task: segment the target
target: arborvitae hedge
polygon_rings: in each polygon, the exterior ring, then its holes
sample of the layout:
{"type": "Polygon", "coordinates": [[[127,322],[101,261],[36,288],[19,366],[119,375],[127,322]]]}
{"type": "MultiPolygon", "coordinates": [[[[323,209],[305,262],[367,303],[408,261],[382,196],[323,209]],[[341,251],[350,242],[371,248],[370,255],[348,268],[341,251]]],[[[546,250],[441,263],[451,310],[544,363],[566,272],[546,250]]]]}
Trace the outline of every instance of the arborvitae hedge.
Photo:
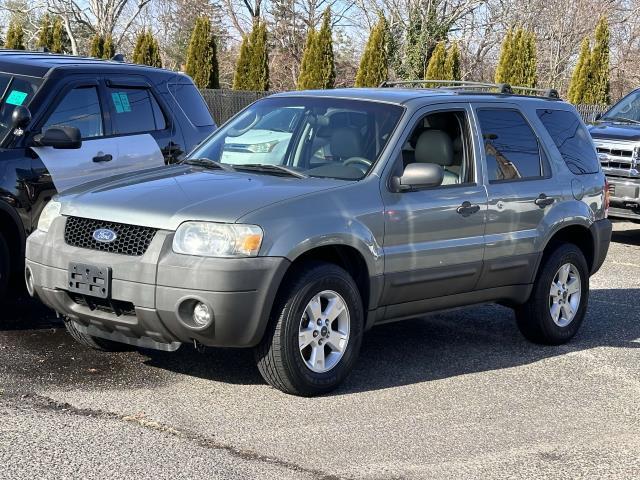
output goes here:
{"type": "Polygon", "coordinates": [[[446,80],[447,78],[446,66],[447,54],[444,42],[438,42],[432,54],[427,66],[424,78],[428,80],[446,80]]]}
{"type": "Polygon", "coordinates": [[[138,35],[133,56],[133,62],[154,67],[162,67],[162,63],[161,59],[159,46],[157,41],[150,30],[144,30],[138,35]]]}
{"type": "Polygon", "coordinates": [[[24,30],[22,24],[16,20],[12,20],[9,25],[5,44],[5,48],[10,49],[21,50],[25,50],[24,37],[24,30]]]}
{"type": "Polygon", "coordinates": [[[51,23],[51,19],[48,13],[42,16],[39,27],[39,31],[38,38],[36,43],[36,47],[41,48],[45,48],[50,51],[52,50],[53,40],[53,28],[51,23]]]}
{"type": "Polygon", "coordinates": [[[186,73],[193,78],[194,81],[199,88],[219,88],[219,69],[217,55],[217,47],[215,38],[209,18],[205,17],[200,17],[196,19],[188,49],[186,63],[186,73]]]}
{"type": "Polygon", "coordinates": [[[380,15],[378,22],[372,29],[363,54],[355,80],[355,87],[376,87],[388,79],[388,70],[389,60],[387,44],[388,27],[385,17],[380,15]]]}
{"type": "Polygon", "coordinates": [[[247,90],[248,83],[247,81],[249,73],[251,58],[251,53],[249,36],[244,35],[240,47],[232,88],[235,90],[247,90]]]}
{"type": "Polygon", "coordinates": [[[104,39],[99,35],[94,35],[91,42],[90,51],[90,56],[96,58],[102,58],[104,49],[104,39]]]}
{"type": "Polygon", "coordinates": [[[49,50],[54,53],[63,53],[67,52],[71,50],[70,43],[63,21],[60,17],[56,17],[53,23],[52,30],[52,42],[49,50]]]}
{"type": "Polygon", "coordinates": [[[310,89],[324,89],[333,88],[335,83],[335,68],[332,41],[332,36],[330,18],[330,9],[324,11],[321,28],[317,32],[313,29],[309,30],[303,56],[297,87],[299,90],[310,89]]]}
{"type": "Polygon", "coordinates": [[[598,104],[607,105],[610,100],[610,91],[609,72],[610,34],[607,19],[606,17],[601,17],[597,25],[595,32],[595,42],[590,61],[592,75],[591,84],[591,95],[589,99],[591,104],[598,104]]]}
{"type": "Polygon", "coordinates": [[[514,32],[511,28],[505,37],[502,46],[499,60],[495,74],[495,81],[498,83],[507,83],[514,86],[535,87],[537,80],[537,62],[536,41],[534,33],[519,27],[514,32]]]}
{"type": "Polygon", "coordinates": [[[575,104],[583,104],[587,88],[589,84],[589,76],[591,55],[590,42],[588,38],[584,38],[581,48],[577,64],[572,75],[568,93],[568,101],[575,104]]]}
{"type": "Polygon", "coordinates": [[[445,64],[445,71],[446,79],[451,80],[457,81],[461,80],[460,57],[460,50],[457,42],[454,42],[449,48],[447,52],[447,56],[445,64]]]}
{"type": "Polygon", "coordinates": [[[257,21],[254,26],[250,38],[250,56],[248,82],[248,86],[247,90],[262,91],[267,91],[269,88],[269,78],[268,49],[266,25],[265,21],[257,21]]]}

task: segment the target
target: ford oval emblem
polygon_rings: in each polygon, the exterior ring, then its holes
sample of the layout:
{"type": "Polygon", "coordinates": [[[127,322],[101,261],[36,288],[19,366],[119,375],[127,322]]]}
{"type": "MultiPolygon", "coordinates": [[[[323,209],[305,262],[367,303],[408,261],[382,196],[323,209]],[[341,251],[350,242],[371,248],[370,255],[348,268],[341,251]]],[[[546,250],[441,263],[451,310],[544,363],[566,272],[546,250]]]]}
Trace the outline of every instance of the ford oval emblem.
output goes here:
{"type": "Polygon", "coordinates": [[[116,240],[117,234],[113,231],[109,229],[104,228],[95,230],[92,236],[95,241],[102,243],[110,243],[116,240]]]}

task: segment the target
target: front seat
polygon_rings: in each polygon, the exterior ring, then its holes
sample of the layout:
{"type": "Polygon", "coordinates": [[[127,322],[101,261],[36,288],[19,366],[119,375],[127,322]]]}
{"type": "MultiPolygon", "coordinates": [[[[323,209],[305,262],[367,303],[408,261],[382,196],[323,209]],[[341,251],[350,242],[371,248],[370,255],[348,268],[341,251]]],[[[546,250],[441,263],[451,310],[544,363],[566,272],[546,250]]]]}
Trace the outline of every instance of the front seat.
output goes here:
{"type": "Polygon", "coordinates": [[[343,162],[348,159],[363,156],[363,151],[361,139],[359,133],[354,129],[345,127],[341,128],[337,128],[332,132],[330,140],[330,151],[335,160],[339,160],[343,162]]]}
{"type": "Polygon", "coordinates": [[[454,162],[454,154],[452,141],[449,135],[443,130],[426,130],[420,134],[416,143],[415,152],[415,161],[421,163],[433,163],[442,166],[444,170],[444,175],[442,185],[459,184],[459,176],[452,172],[447,170],[447,167],[451,167],[454,162]]]}

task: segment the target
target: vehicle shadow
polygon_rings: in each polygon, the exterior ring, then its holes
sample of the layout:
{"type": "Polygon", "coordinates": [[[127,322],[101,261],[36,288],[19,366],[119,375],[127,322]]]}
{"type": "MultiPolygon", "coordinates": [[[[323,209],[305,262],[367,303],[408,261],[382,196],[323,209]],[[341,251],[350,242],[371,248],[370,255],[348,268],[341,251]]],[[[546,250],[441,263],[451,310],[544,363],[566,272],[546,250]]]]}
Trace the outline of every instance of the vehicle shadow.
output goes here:
{"type": "MultiPolygon", "coordinates": [[[[640,348],[640,339],[640,306],[632,302],[640,293],[640,289],[592,290],[587,317],[578,335],[568,344],[560,346],[543,346],[527,342],[518,331],[512,311],[494,304],[427,316],[419,319],[379,326],[373,329],[364,336],[361,353],[355,368],[344,384],[331,395],[341,395],[396,387],[457,376],[520,366],[569,353],[599,347],[640,348]]],[[[145,352],[148,356],[147,365],[209,380],[237,384],[264,384],[254,365],[250,350],[222,349],[209,349],[201,356],[192,349],[182,347],[181,351],[171,354],[160,352],[145,352]]]]}
{"type": "Polygon", "coordinates": [[[640,246],[640,225],[638,225],[638,228],[633,229],[629,229],[614,231],[612,233],[612,242],[623,244],[629,246],[640,246]]]}

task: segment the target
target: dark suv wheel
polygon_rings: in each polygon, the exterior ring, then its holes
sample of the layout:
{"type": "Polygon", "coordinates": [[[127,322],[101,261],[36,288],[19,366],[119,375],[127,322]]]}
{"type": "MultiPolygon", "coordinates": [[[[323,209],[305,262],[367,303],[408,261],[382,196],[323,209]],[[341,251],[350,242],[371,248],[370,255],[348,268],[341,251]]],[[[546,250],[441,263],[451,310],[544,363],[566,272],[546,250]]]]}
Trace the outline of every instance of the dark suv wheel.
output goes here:
{"type": "Polygon", "coordinates": [[[332,264],[314,263],[305,266],[297,271],[284,286],[276,302],[269,327],[261,343],[255,351],[258,368],[263,377],[268,383],[284,392],[304,396],[311,396],[328,392],[336,388],[352,370],[360,350],[364,317],[361,298],[357,287],[351,276],[341,268],[332,264]]]}
{"type": "Polygon", "coordinates": [[[0,233],[0,301],[2,301],[5,297],[9,282],[11,267],[9,249],[4,237],[0,233]]]}
{"type": "Polygon", "coordinates": [[[585,317],[589,294],[589,271],[584,255],[580,249],[572,244],[560,244],[544,258],[536,279],[531,296],[527,302],[516,309],[516,316],[519,329],[526,338],[537,343],[555,345],[566,343],[576,334],[585,317]]]}

